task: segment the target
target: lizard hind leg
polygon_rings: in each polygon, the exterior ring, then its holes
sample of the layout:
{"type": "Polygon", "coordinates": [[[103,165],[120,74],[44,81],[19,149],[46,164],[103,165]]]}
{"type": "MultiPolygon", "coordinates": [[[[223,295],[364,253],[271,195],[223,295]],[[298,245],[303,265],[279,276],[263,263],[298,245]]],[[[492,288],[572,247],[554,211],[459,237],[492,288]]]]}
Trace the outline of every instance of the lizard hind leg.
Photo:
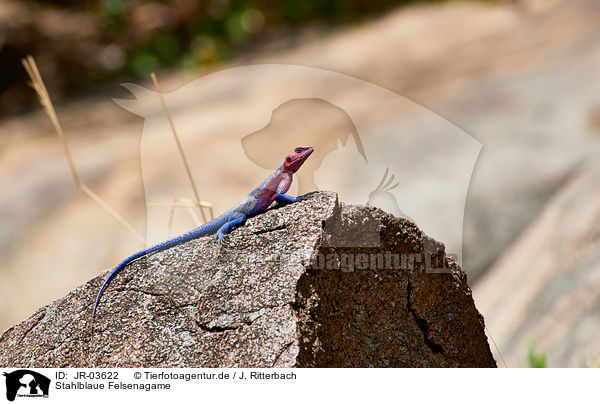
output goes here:
{"type": "Polygon", "coordinates": [[[234,227],[244,222],[246,218],[246,215],[240,212],[235,212],[231,214],[231,215],[225,223],[220,227],[216,233],[218,239],[219,245],[221,245],[226,234],[231,231],[234,227]]]}

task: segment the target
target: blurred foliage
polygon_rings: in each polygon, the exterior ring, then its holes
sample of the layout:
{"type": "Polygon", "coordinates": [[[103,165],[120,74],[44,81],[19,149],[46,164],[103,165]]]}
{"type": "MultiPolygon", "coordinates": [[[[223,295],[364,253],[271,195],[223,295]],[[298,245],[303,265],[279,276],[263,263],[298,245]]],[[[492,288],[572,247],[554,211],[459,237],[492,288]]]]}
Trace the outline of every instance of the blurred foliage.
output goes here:
{"type": "MultiPolygon", "coordinates": [[[[212,65],[237,54],[258,42],[291,34],[299,27],[306,25],[333,26],[358,22],[414,0],[331,0],[268,0],[262,1],[210,0],[58,0],[51,2],[36,0],[3,0],[0,18],[0,112],[16,112],[36,100],[25,84],[26,78],[19,60],[31,53],[36,59],[52,93],[59,99],[62,94],[124,76],[147,77],[149,73],[165,66],[194,69],[212,65]]],[[[422,0],[421,2],[438,2],[442,0],[422,0]]]]}
{"type": "Polygon", "coordinates": [[[220,61],[230,56],[244,46],[285,29],[308,23],[317,23],[335,25],[357,22],[369,16],[410,1],[388,1],[384,0],[366,1],[317,0],[249,1],[227,0],[197,1],[150,1],[140,2],[121,0],[99,0],[98,7],[110,34],[118,43],[121,36],[134,30],[134,42],[125,44],[127,53],[124,70],[139,76],[145,76],[157,67],[167,65],[194,69],[220,61]],[[177,14],[177,9],[184,12],[177,14]]]}
{"type": "Polygon", "coordinates": [[[527,358],[528,362],[528,367],[533,368],[547,368],[546,357],[546,353],[540,353],[536,352],[535,342],[531,341],[528,346],[527,358]]]}

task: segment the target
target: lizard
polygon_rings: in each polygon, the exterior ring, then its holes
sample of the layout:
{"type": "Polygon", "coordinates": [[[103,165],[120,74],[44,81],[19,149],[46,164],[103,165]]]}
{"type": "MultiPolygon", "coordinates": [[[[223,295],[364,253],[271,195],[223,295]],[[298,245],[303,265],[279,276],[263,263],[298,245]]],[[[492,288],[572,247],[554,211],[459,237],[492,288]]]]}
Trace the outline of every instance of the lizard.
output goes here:
{"type": "Polygon", "coordinates": [[[94,320],[100,299],[105,289],[117,273],[130,263],[147,255],[167,249],[180,244],[203,236],[216,234],[219,245],[223,242],[224,236],[235,227],[241,224],[248,218],[263,213],[275,201],[286,204],[298,201],[308,196],[309,194],[297,197],[290,196],[285,194],[291,186],[293,174],[298,170],[314,150],[313,147],[304,147],[296,147],[293,152],[286,156],[280,166],[242,200],[226,212],[212,220],[183,234],[147,248],[136,253],[125,259],[112,270],[105,279],[97,295],[93,308],[91,322],[92,329],[94,320]]]}

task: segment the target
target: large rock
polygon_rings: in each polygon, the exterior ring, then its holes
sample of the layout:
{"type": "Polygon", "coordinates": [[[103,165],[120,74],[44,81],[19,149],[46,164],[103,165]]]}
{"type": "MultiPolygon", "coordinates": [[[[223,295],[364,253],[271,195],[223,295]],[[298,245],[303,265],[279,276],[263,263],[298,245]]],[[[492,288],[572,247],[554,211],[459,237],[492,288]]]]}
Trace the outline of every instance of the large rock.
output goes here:
{"type": "MultiPolygon", "coordinates": [[[[258,55],[249,50],[244,58],[231,61],[235,65],[268,63],[305,64],[365,79],[408,97],[451,121],[484,144],[470,185],[465,212],[463,262],[471,283],[490,266],[539,213],[547,201],[582,158],[600,154],[600,3],[596,0],[522,0],[527,6],[523,11],[494,2],[444,2],[435,6],[416,5],[394,11],[361,25],[332,30],[322,36],[290,37],[289,42],[276,43],[258,55]]],[[[0,210],[6,218],[0,227],[0,330],[13,325],[47,302],[60,297],[139,247],[136,240],[74,186],[60,142],[56,139],[51,123],[39,108],[36,113],[0,120],[0,210]]],[[[161,200],[177,184],[173,197],[194,198],[177,152],[167,158],[163,141],[156,142],[151,173],[140,174],[140,137],[144,120],[118,107],[110,98],[131,98],[115,84],[104,92],[91,91],[92,97],[59,104],[55,87],[76,69],[94,58],[75,57],[75,64],[54,66],[46,58],[37,60],[53,98],[82,180],[141,232],[146,227],[146,214],[160,208],[146,209],[145,190],[156,189],[161,200]]],[[[286,88],[311,85],[294,77],[272,76],[263,81],[242,76],[201,89],[202,101],[168,99],[168,104],[181,137],[185,128],[192,128],[194,140],[182,138],[186,150],[201,197],[222,212],[265,177],[246,158],[232,159],[231,155],[240,149],[240,133],[229,129],[233,121],[248,122],[257,117],[247,105],[270,103],[286,88]],[[265,91],[265,82],[282,91],[265,91]]],[[[361,115],[380,122],[380,133],[398,134],[398,127],[418,128],[411,133],[419,133],[419,118],[389,114],[375,108],[359,90],[338,87],[332,82],[323,84],[324,90],[344,97],[344,104],[361,106],[361,115]]],[[[332,131],[327,116],[310,108],[290,130],[321,125],[316,134],[325,140],[332,131]]],[[[205,74],[204,70],[192,76],[158,72],[162,88],[168,92],[205,74]]],[[[73,47],[86,45],[81,36],[95,25],[61,35],[60,47],[73,60],[73,47]]],[[[10,9],[25,7],[25,0],[3,1],[0,12],[0,38],[14,19],[10,9]]],[[[289,151],[280,134],[265,148],[272,159],[282,159],[289,151]]],[[[404,189],[436,189],[434,184],[425,183],[409,169],[402,183],[404,189]]],[[[403,137],[393,135],[379,145],[387,150],[403,147],[403,137]]],[[[24,70],[17,64],[22,80],[5,79],[20,85],[33,100],[36,96],[26,85],[24,70]]],[[[36,10],[23,13],[34,24],[48,24],[36,10]]],[[[175,216],[174,225],[193,226],[186,211],[175,216]]],[[[432,152],[426,143],[413,154],[417,158],[432,152]]],[[[166,120],[157,135],[171,137],[166,120]]],[[[13,106],[16,96],[4,90],[2,95],[13,106]]],[[[69,23],[60,29],[68,30],[75,21],[60,7],[69,23]]],[[[163,208],[165,234],[170,209],[163,208]]],[[[416,219],[420,215],[399,206],[404,213],[416,219]]],[[[423,204],[420,211],[425,215],[435,214],[423,204]]],[[[146,233],[145,237],[156,240],[164,235],[146,233]]],[[[88,2],[68,2],[86,9],[88,2]]],[[[159,102],[156,115],[165,118],[159,102]]],[[[359,167],[348,166],[347,172],[356,172],[359,167]]],[[[348,181],[348,188],[356,188],[355,181],[348,181]]],[[[366,144],[368,133],[359,133],[366,144]]],[[[153,89],[152,82],[139,83],[153,89]]],[[[127,2],[144,6],[147,2],[127,2]]],[[[96,58],[103,52],[93,50],[96,58]]]]}
{"type": "Polygon", "coordinates": [[[339,204],[335,193],[318,193],[307,200],[269,211],[247,221],[246,225],[233,231],[220,249],[213,237],[204,237],[153,255],[129,265],[110,284],[101,301],[93,333],[90,329],[91,306],[106,272],[74,290],[65,297],[42,308],[22,323],[7,330],[0,338],[0,365],[13,367],[98,366],[254,366],[259,367],[282,366],[495,366],[484,332],[483,319],[475,308],[464,272],[444,255],[444,245],[425,236],[414,224],[374,208],[339,204]]]}
{"type": "Polygon", "coordinates": [[[580,169],[550,202],[540,216],[502,258],[475,286],[474,291],[478,307],[485,316],[490,330],[509,366],[527,366],[526,356],[534,343],[536,352],[546,354],[548,366],[565,367],[600,366],[600,341],[597,336],[597,331],[600,327],[600,318],[597,313],[600,308],[600,217],[600,163],[580,169]]]}

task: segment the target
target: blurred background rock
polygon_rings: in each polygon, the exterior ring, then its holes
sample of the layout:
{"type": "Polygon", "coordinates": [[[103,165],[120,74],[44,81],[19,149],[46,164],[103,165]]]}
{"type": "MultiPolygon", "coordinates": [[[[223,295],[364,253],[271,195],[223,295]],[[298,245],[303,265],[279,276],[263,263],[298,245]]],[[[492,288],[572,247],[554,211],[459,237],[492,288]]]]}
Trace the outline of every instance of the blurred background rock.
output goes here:
{"type": "Polygon", "coordinates": [[[600,321],[598,311],[600,300],[600,192],[600,163],[583,166],[561,188],[525,232],[480,279],[473,290],[479,309],[486,313],[486,323],[500,345],[505,358],[515,365],[525,365],[528,351],[534,347],[545,355],[550,365],[600,367],[600,342],[597,337],[600,321]]]}
{"type": "MultiPolygon", "coordinates": [[[[140,248],[136,240],[74,186],[64,155],[49,121],[39,107],[19,59],[31,53],[35,57],[55,104],[82,179],[143,234],[146,212],[139,156],[143,119],[118,107],[111,99],[132,97],[117,84],[128,80],[149,86],[148,73],[157,71],[166,92],[210,72],[232,66],[256,63],[288,63],[314,66],[359,77],[404,95],[456,124],[483,144],[469,189],[464,224],[463,263],[479,307],[513,367],[527,364],[527,346],[531,342],[548,357],[548,366],[594,366],[600,363],[598,351],[590,343],[600,302],[593,294],[577,311],[573,306],[582,292],[572,282],[593,282],[600,244],[593,227],[580,226],[590,264],[565,259],[573,247],[569,242],[554,265],[539,267],[533,257],[544,255],[556,245],[541,234],[562,238],[566,224],[558,219],[541,225],[538,218],[553,197],[572,184],[586,165],[599,159],[600,136],[600,2],[593,0],[534,0],[462,2],[405,2],[379,1],[331,2],[290,0],[279,2],[193,1],[66,1],[49,2],[0,0],[0,318],[0,329],[5,329],[140,248]],[[550,319],[560,332],[544,339],[550,319]],[[553,307],[559,297],[566,310],[557,312],[553,307]],[[550,278],[553,286],[538,298],[550,278]],[[583,331],[567,332],[578,324],[583,331]],[[530,266],[541,272],[533,277],[530,266]]],[[[214,185],[235,181],[232,188],[244,193],[256,184],[244,178],[232,179],[230,173],[209,172],[214,185]]],[[[225,206],[238,198],[233,190],[210,202],[225,206]]],[[[574,203],[553,208],[563,216],[581,206],[574,203]]],[[[189,124],[194,124],[194,105],[173,105],[177,110],[190,110],[189,124]]],[[[216,151],[223,136],[217,133],[207,144],[216,151]]],[[[595,194],[581,191],[580,199],[592,201],[595,194]]],[[[369,104],[356,93],[347,94],[358,102],[369,104]]],[[[579,223],[594,215],[571,218],[579,223]]]]}

